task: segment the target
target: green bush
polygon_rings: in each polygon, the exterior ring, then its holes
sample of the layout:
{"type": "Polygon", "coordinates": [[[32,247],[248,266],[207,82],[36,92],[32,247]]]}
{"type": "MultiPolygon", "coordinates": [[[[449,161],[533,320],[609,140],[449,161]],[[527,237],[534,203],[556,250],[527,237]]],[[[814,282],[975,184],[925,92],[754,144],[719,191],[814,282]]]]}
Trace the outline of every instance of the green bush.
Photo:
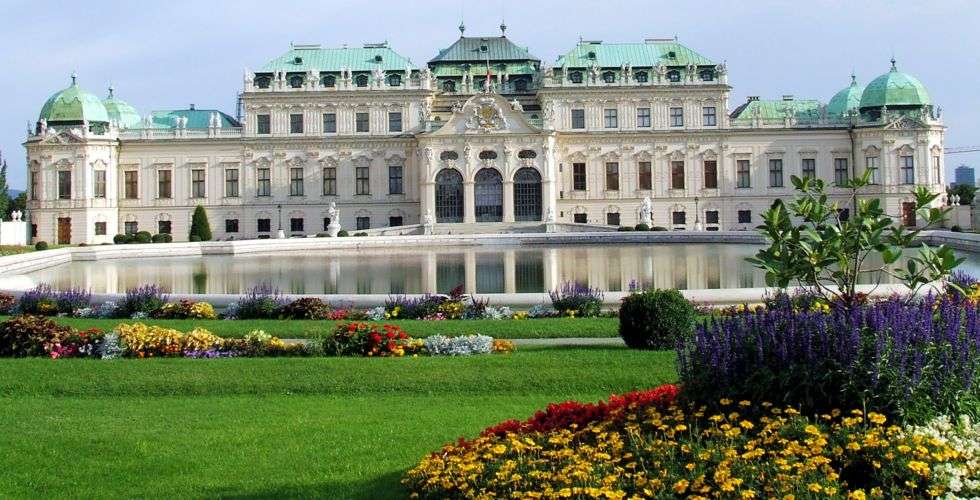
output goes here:
{"type": "Polygon", "coordinates": [[[41,356],[46,355],[44,344],[53,345],[62,341],[68,337],[71,331],[70,327],[59,325],[52,321],[43,317],[26,315],[13,318],[0,324],[0,357],[12,357],[41,356]]]}
{"type": "Polygon", "coordinates": [[[135,243],[150,243],[152,240],[152,235],[147,231],[140,231],[135,234],[133,241],[135,243]]]}
{"type": "Polygon", "coordinates": [[[317,238],[322,238],[329,237],[329,233],[325,232],[320,232],[316,233],[316,235],[317,238]]]}
{"type": "Polygon", "coordinates": [[[650,231],[650,227],[645,223],[639,223],[635,225],[635,230],[638,231],[650,231]]]}
{"type": "Polygon", "coordinates": [[[619,314],[619,333],[628,347],[636,349],[655,349],[659,350],[675,348],[681,340],[688,338],[693,331],[696,312],[688,300],[676,289],[664,290],[656,289],[630,295],[623,299],[619,314]]]}
{"type": "Polygon", "coordinates": [[[950,229],[950,231],[955,232],[962,232],[962,228],[958,225],[953,225],[950,229]]]}
{"type": "Polygon", "coordinates": [[[341,229],[338,233],[338,237],[345,237],[349,236],[349,235],[348,231],[341,229]]]}
{"type": "Polygon", "coordinates": [[[357,237],[361,237],[368,236],[367,233],[363,232],[357,232],[356,234],[355,232],[353,236],[357,237]]]}
{"type": "Polygon", "coordinates": [[[617,231],[622,232],[630,232],[634,231],[634,228],[629,226],[621,226],[617,228],[617,231]]]}
{"type": "Polygon", "coordinates": [[[192,242],[200,242],[201,240],[200,236],[196,235],[197,234],[192,234],[191,236],[190,234],[189,241],[192,242]]]}
{"type": "Polygon", "coordinates": [[[152,236],[152,241],[155,243],[168,243],[172,242],[172,235],[165,233],[160,233],[152,236]]]}
{"type": "Polygon", "coordinates": [[[206,212],[202,205],[197,205],[193,214],[189,236],[190,241],[209,241],[212,239],[212,234],[206,212]],[[198,237],[198,240],[193,239],[194,235],[198,237]]]}
{"type": "Polygon", "coordinates": [[[132,236],[127,234],[116,234],[113,239],[114,244],[129,244],[132,240],[132,236]]]}
{"type": "Polygon", "coordinates": [[[667,231],[669,230],[665,227],[661,226],[654,226],[649,230],[652,231],[667,231]]]}
{"type": "Polygon", "coordinates": [[[281,307],[279,311],[279,315],[280,319],[296,319],[319,320],[327,319],[331,311],[331,307],[320,299],[313,297],[303,297],[281,307]]]}
{"type": "Polygon", "coordinates": [[[45,241],[37,241],[35,245],[35,250],[40,251],[47,250],[48,248],[48,243],[45,241]]]}

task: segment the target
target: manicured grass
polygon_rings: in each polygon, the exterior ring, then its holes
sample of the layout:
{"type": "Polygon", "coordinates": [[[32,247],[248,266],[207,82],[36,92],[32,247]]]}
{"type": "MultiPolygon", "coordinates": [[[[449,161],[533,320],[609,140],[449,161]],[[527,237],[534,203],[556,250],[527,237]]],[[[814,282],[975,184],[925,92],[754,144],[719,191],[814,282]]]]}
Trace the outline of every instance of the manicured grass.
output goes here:
{"type": "Polygon", "coordinates": [[[550,401],[601,399],[612,393],[655,386],[676,379],[673,353],[632,351],[617,347],[525,349],[510,355],[491,355],[466,358],[331,358],[91,360],[0,359],[0,481],[0,497],[239,497],[404,498],[399,481],[402,473],[427,453],[460,436],[472,437],[485,427],[507,418],[524,418],[550,401]]]}
{"type": "MultiPolygon", "coordinates": [[[[406,320],[385,321],[385,323],[396,324],[414,337],[425,337],[436,334],[454,335],[478,333],[504,339],[531,338],[618,337],[618,318],[542,318],[522,320],[450,320],[440,321],[406,320]]],[[[331,331],[337,321],[284,320],[166,320],[149,319],[140,321],[188,332],[196,327],[202,327],[221,337],[241,337],[253,330],[259,329],[281,338],[310,338],[317,334],[331,331]]],[[[80,329],[97,328],[108,331],[120,323],[132,323],[137,320],[119,319],[53,318],[57,322],[80,329]]],[[[0,317],[2,321],[8,318],[0,317]]]]}

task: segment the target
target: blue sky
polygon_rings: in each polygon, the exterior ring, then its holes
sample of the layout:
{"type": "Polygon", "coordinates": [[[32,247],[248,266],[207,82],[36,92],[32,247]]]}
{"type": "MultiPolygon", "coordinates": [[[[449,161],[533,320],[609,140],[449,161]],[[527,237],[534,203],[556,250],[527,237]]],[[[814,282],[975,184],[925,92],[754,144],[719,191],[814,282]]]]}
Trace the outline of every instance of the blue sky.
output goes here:
{"type": "MultiPolygon", "coordinates": [[[[460,16],[464,16],[468,35],[497,35],[501,17],[505,16],[509,37],[547,63],[572,48],[580,37],[621,42],[673,36],[711,59],[728,62],[733,108],[751,95],[775,98],[787,94],[826,101],[846,84],[853,68],[862,84],[887,70],[894,53],[900,69],[916,76],[927,86],[935,103],[942,106],[948,131],[945,146],[980,146],[979,94],[980,83],[980,3],[963,0],[935,1],[744,1],[740,2],[575,0],[549,1],[492,0],[477,2],[438,1],[182,1],[89,1],[66,8],[51,4],[41,7],[36,1],[0,0],[0,68],[0,90],[0,149],[10,165],[10,186],[23,189],[25,179],[23,146],[28,121],[34,121],[46,97],[68,85],[70,72],[77,71],[81,87],[102,96],[111,80],[118,95],[141,111],[187,107],[189,103],[233,113],[244,67],[257,67],[287,50],[290,42],[341,46],[388,40],[394,49],[420,65],[457,39],[460,16]]],[[[948,170],[963,162],[980,167],[980,153],[947,156],[948,170]]]]}

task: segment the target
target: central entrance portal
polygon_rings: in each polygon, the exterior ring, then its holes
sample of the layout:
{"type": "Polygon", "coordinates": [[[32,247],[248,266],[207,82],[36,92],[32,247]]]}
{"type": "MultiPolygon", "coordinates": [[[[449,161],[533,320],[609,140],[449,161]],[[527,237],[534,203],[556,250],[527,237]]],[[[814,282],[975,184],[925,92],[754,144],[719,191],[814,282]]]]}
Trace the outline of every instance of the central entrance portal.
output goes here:
{"type": "Polygon", "coordinates": [[[484,168],[477,172],[475,179],[475,216],[477,222],[501,222],[503,211],[503,199],[502,176],[496,169],[488,168],[484,168]]]}

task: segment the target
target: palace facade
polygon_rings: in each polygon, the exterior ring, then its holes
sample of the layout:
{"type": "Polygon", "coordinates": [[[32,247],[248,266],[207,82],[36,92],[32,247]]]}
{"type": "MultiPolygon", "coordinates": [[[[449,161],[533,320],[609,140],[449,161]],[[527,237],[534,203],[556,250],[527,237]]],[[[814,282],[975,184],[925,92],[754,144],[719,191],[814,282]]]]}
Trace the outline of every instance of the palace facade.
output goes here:
{"type": "Polygon", "coordinates": [[[26,140],[29,215],[36,239],[60,243],[107,243],[118,233],[171,233],[175,241],[186,241],[194,207],[204,205],[216,240],[309,235],[326,232],[336,203],[341,226],[348,231],[431,223],[434,232],[544,230],[546,222],[619,226],[639,223],[644,200],[649,198],[653,225],[673,230],[736,230],[753,228],[774,199],[792,195],[790,176],[813,176],[835,185],[872,169],[872,194],[881,197],[887,210],[907,224],[916,225],[909,192],[918,185],[940,192],[944,185],[943,124],[923,84],[894,65],[864,87],[854,79],[826,103],[787,95],[771,101],[753,97],[732,108],[727,68],[672,39],[625,43],[582,41],[549,66],[506,36],[461,37],[422,66],[417,66],[384,43],[333,49],[294,44],[287,53],[244,75],[237,118],[218,110],[190,108],[141,114],[109,90],[105,100],[82,90],[76,81],[46,101],[26,140]]]}

